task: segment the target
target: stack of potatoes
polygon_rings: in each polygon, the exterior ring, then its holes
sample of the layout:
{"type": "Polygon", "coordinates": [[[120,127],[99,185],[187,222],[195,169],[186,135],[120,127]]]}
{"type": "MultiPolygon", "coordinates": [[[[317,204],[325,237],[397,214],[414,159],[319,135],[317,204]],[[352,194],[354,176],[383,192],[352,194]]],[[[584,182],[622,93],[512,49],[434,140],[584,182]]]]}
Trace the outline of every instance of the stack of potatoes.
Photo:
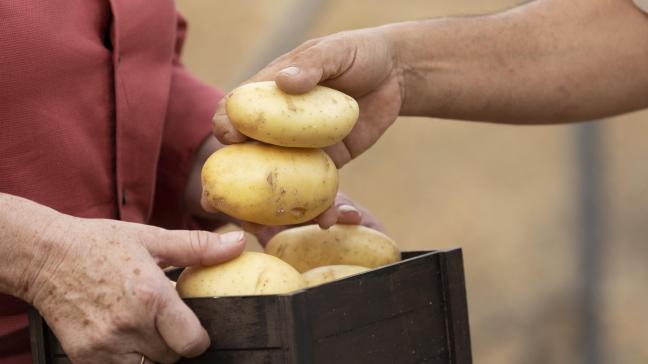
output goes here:
{"type": "MultiPolygon", "coordinates": [[[[325,152],[320,149],[340,142],[351,130],[357,121],[359,111],[357,101],[338,91],[320,86],[305,94],[293,95],[284,93],[272,82],[257,82],[238,87],[228,95],[225,104],[228,117],[239,131],[257,142],[226,146],[209,157],[202,169],[202,180],[206,199],[216,209],[241,220],[267,225],[293,225],[310,221],[323,212],[334,202],[339,180],[337,168],[325,152]]],[[[209,267],[191,267],[184,270],[176,284],[181,297],[192,297],[286,293],[340,278],[399,260],[401,255],[394,242],[382,233],[364,227],[337,225],[325,231],[314,224],[282,231],[267,244],[266,253],[245,252],[238,258],[220,265],[209,267]]]]}
{"type": "Polygon", "coordinates": [[[334,163],[321,148],[335,144],[343,139],[351,130],[357,120],[359,112],[358,105],[354,99],[338,91],[320,86],[305,94],[291,95],[283,92],[272,82],[257,82],[238,87],[228,95],[225,104],[227,114],[236,129],[253,139],[268,144],[250,143],[227,146],[214,153],[206,162],[202,171],[202,181],[207,199],[216,209],[239,219],[265,225],[289,225],[307,222],[324,212],[334,201],[338,187],[338,172],[334,163]]]}

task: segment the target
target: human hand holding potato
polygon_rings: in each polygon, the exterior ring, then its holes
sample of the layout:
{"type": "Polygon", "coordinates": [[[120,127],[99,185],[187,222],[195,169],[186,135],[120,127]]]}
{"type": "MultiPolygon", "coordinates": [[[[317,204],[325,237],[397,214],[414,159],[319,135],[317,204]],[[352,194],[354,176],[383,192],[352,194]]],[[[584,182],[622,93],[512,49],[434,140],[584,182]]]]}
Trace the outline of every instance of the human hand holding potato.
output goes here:
{"type": "Polygon", "coordinates": [[[158,363],[173,363],[181,356],[193,357],[203,352],[209,346],[209,338],[196,317],[180,299],[159,267],[171,264],[179,266],[191,265],[216,264],[237,256],[245,246],[242,232],[219,235],[203,231],[171,231],[146,225],[101,219],[83,219],[62,214],[24,199],[0,194],[0,203],[7,212],[3,217],[7,222],[3,238],[17,241],[2,253],[7,254],[15,261],[14,270],[7,271],[15,278],[0,282],[0,288],[32,304],[37,308],[61,343],[71,362],[76,364],[123,363],[139,362],[142,355],[158,363]]]}
{"type": "MultiPolygon", "coordinates": [[[[279,88],[288,94],[301,94],[311,91],[319,84],[339,90],[356,99],[359,105],[359,118],[352,130],[343,140],[325,149],[337,166],[342,166],[369,148],[395,120],[401,110],[405,95],[401,83],[401,72],[397,69],[395,52],[382,28],[373,28],[340,33],[308,41],[290,52],[278,58],[244,83],[275,80],[279,88]]],[[[249,138],[234,127],[224,99],[220,104],[213,120],[214,135],[224,144],[241,143],[249,138]]]]}
{"type": "Polygon", "coordinates": [[[337,170],[328,156],[317,148],[335,144],[345,137],[353,127],[358,117],[358,105],[354,99],[338,91],[319,86],[302,95],[290,95],[279,89],[274,82],[258,82],[244,85],[231,92],[226,99],[227,110],[238,130],[253,138],[270,144],[242,144],[226,147],[216,152],[205,162],[202,172],[203,195],[202,202],[206,210],[223,212],[245,222],[264,225],[291,225],[305,223],[320,215],[320,224],[326,228],[337,222],[360,223],[358,210],[347,205],[331,208],[338,184],[337,170]]]}

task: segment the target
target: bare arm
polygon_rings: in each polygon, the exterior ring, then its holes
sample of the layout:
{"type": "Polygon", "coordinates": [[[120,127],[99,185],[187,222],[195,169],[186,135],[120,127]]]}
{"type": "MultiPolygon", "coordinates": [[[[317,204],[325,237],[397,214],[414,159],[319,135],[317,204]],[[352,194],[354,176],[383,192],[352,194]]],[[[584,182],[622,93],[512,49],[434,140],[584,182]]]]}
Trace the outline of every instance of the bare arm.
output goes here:
{"type": "Polygon", "coordinates": [[[170,231],[149,226],[110,220],[77,218],[60,213],[22,198],[0,193],[0,292],[11,294],[31,303],[39,310],[63,345],[64,349],[73,363],[137,363],[143,354],[157,362],[174,362],[181,356],[195,356],[203,352],[209,344],[209,338],[196,317],[181,300],[158,266],[171,264],[181,266],[190,265],[213,264],[233,258],[244,249],[243,234],[238,232],[221,235],[197,231],[170,231]]]}
{"type": "MultiPolygon", "coordinates": [[[[343,142],[326,149],[339,167],[369,148],[400,115],[412,115],[520,124],[568,122],[603,117],[648,107],[648,17],[629,0],[537,0],[505,12],[489,16],[439,19],[394,24],[340,33],[309,41],[274,61],[248,81],[275,80],[280,88],[289,93],[304,93],[320,83],[340,90],[356,98],[360,106],[360,117],[355,127],[343,142]]],[[[247,139],[233,128],[222,105],[213,118],[215,136],[224,143],[236,143],[247,139]]]]}
{"type": "Polygon", "coordinates": [[[384,29],[393,46],[403,82],[404,98],[401,113],[405,115],[424,115],[448,118],[513,123],[545,123],[566,122],[598,118],[648,107],[648,17],[628,0],[542,0],[499,14],[485,17],[437,20],[399,24],[384,29]]]}

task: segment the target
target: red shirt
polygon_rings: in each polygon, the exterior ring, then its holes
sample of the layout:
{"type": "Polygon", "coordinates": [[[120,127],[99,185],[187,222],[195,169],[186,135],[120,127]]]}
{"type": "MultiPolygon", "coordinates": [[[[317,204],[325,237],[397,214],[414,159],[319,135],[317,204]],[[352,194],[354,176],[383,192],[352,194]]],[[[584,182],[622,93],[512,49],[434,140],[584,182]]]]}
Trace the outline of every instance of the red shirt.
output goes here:
{"type": "MultiPolygon", "coordinates": [[[[185,33],[185,23],[177,14],[173,0],[5,0],[0,2],[0,192],[21,196],[53,208],[64,213],[81,217],[113,218],[142,223],[152,222],[170,228],[182,227],[186,220],[180,206],[194,151],[210,131],[210,119],[222,94],[197,81],[183,68],[178,59],[185,33]]],[[[7,364],[30,362],[25,303],[0,294],[0,363],[7,364]]]]}

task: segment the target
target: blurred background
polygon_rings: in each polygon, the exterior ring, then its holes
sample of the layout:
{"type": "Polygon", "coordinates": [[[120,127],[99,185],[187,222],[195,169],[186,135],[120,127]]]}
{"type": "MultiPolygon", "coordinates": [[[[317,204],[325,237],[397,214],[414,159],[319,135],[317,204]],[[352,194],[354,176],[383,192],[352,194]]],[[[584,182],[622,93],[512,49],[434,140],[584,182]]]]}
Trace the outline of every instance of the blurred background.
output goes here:
{"type": "MultiPolygon", "coordinates": [[[[596,123],[567,126],[507,126],[422,118],[402,118],[372,149],[341,170],[341,188],[359,203],[371,209],[404,250],[439,249],[460,246],[464,251],[474,362],[479,363],[648,363],[648,242],[648,173],[647,112],[639,112],[596,123]]],[[[522,1],[502,0],[411,0],[385,1],[299,0],[195,1],[181,0],[177,5],[189,21],[189,37],[184,50],[184,63],[204,81],[228,91],[276,56],[307,39],[339,31],[400,21],[451,15],[485,14],[514,6],[522,1]]]]}

